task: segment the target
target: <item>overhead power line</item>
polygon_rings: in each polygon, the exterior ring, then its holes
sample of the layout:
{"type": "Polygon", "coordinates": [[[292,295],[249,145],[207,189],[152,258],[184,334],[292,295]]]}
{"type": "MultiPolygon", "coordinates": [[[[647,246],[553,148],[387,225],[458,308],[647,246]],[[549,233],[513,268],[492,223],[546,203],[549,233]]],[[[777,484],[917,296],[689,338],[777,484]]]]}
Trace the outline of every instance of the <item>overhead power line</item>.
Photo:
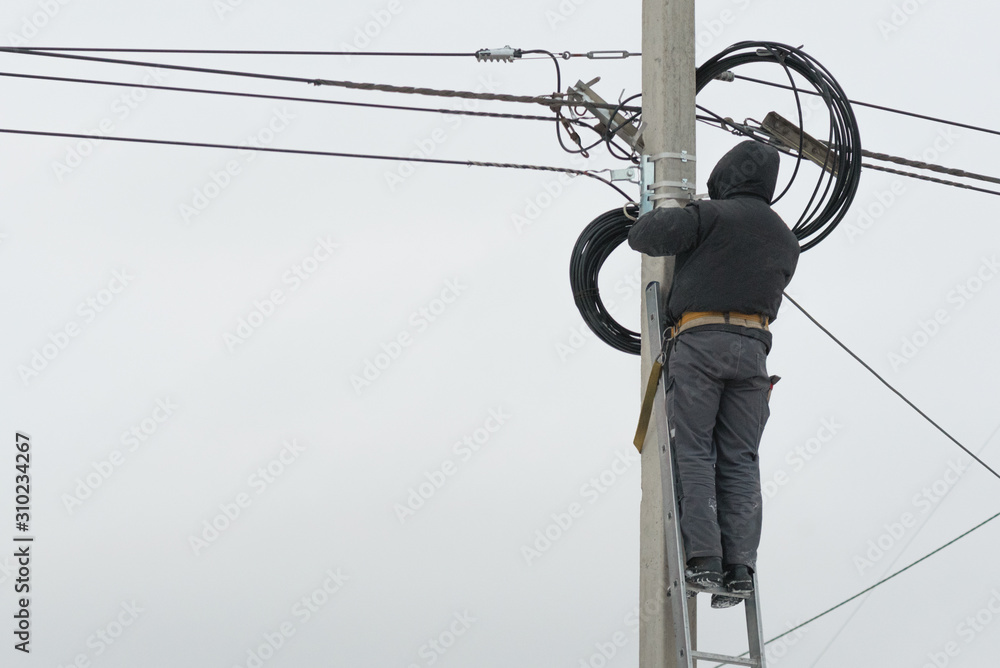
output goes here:
{"type": "Polygon", "coordinates": [[[863,162],[862,167],[921,180],[950,186],[995,195],[1000,195],[1000,191],[992,190],[958,182],[941,179],[911,172],[904,171],[863,162]]]}
{"type": "MultiPolygon", "coordinates": [[[[442,97],[538,104],[550,107],[572,105],[576,103],[551,96],[531,96],[434,89],[418,87],[366,83],[290,76],[241,71],[109,58],[42,51],[35,51],[12,47],[0,47],[0,51],[28,55],[59,58],[124,65],[261,79],[363,90],[442,97]]],[[[629,111],[639,111],[636,108],[608,104],[592,106],[629,111]]]]}
{"type": "MultiPolygon", "coordinates": [[[[375,52],[355,50],[351,51],[293,50],[249,50],[227,49],[185,49],[139,48],[75,47],[25,47],[25,51],[84,52],[125,53],[188,54],[223,55],[292,55],[315,56],[353,56],[402,57],[476,57],[481,52],[375,52]]],[[[605,50],[582,53],[559,52],[559,57],[567,60],[571,58],[586,58],[594,60],[621,59],[641,56],[641,52],[630,52],[626,50],[605,50]]]]}
{"type": "Polygon", "coordinates": [[[412,157],[296,149],[290,149],[245,145],[237,145],[213,143],[95,135],[91,134],[71,133],[0,128],[0,133],[19,135],[40,136],[131,143],[237,150],[248,150],[273,153],[365,159],[401,162],[413,162],[467,166],[558,172],[592,178],[611,187],[627,199],[631,199],[629,195],[609,181],[590,171],[551,166],[464,160],[454,160],[434,158],[418,158],[412,157]]]}
{"type": "Polygon", "coordinates": [[[784,296],[815,325],[873,375],[882,383],[934,427],[995,477],[1000,479],[1000,474],[942,427],[891,384],[825,327],[820,323],[785,291],[784,296]]]}
{"type": "MultiPolygon", "coordinates": [[[[868,593],[928,559],[989,523],[1000,517],[1000,513],[997,513],[936,549],[897,571],[868,587],[805,621],[768,640],[763,644],[768,645],[797,631],[808,625],[813,623],[847,604],[868,593]]],[[[739,656],[746,656],[749,652],[744,652],[739,656]]],[[[718,664],[713,668],[720,668],[723,664],[718,664]]]]}
{"type": "Polygon", "coordinates": [[[361,56],[414,57],[474,57],[476,52],[387,52],[351,51],[294,50],[183,49],[139,48],[73,47],[23,47],[23,51],[56,52],[83,52],[128,53],[183,54],[216,55],[290,55],[313,56],[361,56]]]}
{"type": "Polygon", "coordinates": [[[985,181],[993,183],[1000,184],[1000,178],[969,172],[959,169],[945,167],[930,163],[902,158],[882,153],[874,153],[869,151],[863,150],[861,154],[865,157],[898,164],[937,172],[959,177],[985,181]]]}
{"type": "MultiPolygon", "coordinates": [[[[899,157],[881,153],[875,153],[862,149],[861,154],[864,156],[937,172],[962,176],[969,178],[1000,183],[1000,179],[967,171],[899,157]]],[[[758,133],[766,133],[763,128],[748,126],[723,117],[699,105],[698,109],[704,112],[709,116],[698,115],[696,119],[713,127],[718,128],[759,141],[763,141],[758,133]]],[[[895,169],[869,163],[862,163],[862,167],[916,179],[994,195],[1000,195],[1000,191],[983,188],[963,183],[895,169]]],[[[775,148],[797,159],[799,155],[777,144],[775,148]]]]}
{"type": "MultiPolygon", "coordinates": [[[[851,104],[921,119],[996,135],[1000,135],[1000,130],[995,130],[983,127],[912,112],[886,106],[863,102],[850,99],[851,104]]],[[[813,95],[820,95],[816,92],[801,88],[793,88],[792,86],[741,75],[734,75],[735,79],[747,81],[787,90],[798,90],[798,92],[813,95]]]]}
{"type": "MultiPolygon", "coordinates": [[[[301,102],[369,108],[474,116],[553,122],[559,120],[554,116],[525,115],[494,112],[460,110],[456,109],[443,109],[381,104],[284,96],[206,89],[166,86],[150,84],[121,82],[4,72],[0,72],[0,76],[27,79],[145,89],[218,95],[292,102],[301,102]]],[[[586,125],[575,119],[567,119],[570,123],[586,125]]]]}
{"type": "Polygon", "coordinates": [[[854,595],[782,633],[768,640],[765,644],[770,644],[810,624],[891,580],[933,556],[977,530],[1000,517],[999,512],[938,548],[854,595]]]}

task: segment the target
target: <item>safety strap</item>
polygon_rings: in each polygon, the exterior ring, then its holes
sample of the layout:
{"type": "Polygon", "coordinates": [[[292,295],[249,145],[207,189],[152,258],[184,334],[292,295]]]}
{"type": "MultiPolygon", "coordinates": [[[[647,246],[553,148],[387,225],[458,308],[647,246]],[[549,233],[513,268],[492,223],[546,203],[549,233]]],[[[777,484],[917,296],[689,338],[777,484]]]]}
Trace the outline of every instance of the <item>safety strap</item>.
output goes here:
{"type": "Polygon", "coordinates": [[[651,415],[656,392],[662,370],[662,364],[658,358],[653,363],[647,383],[642,404],[637,428],[633,442],[640,454],[642,452],[643,446],[651,415]]]}
{"type": "Polygon", "coordinates": [[[637,450],[641,453],[651,417],[656,391],[662,374],[662,370],[668,359],[675,339],[671,338],[666,342],[664,350],[653,363],[647,382],[642,404],[637,428],[633,442],[637,450]]]}

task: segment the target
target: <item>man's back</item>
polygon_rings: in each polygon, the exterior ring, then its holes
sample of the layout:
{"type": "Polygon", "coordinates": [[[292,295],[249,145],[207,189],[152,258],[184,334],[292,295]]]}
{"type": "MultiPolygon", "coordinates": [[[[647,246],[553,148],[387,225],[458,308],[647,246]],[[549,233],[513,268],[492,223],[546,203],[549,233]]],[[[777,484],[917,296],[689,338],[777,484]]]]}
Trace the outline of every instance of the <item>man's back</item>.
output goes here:
{"type": "Polygon", "coordinates": [[[747,140],[734,148],[714,168],[708,183],[711,200],[695,202],[683,208],[660,208],[642,217],[629,232],[629,243],[632,248],[649,255],[676,255],[675,276],[668,303],[669,318],[675,323],[684,312],[713,311],[761,314],[771,320],[776,318],[782,292],[794,274],[799,254],[799,244],[793,233],[769,205],[777,180],[778,156],[775,150],[747,140]]]}

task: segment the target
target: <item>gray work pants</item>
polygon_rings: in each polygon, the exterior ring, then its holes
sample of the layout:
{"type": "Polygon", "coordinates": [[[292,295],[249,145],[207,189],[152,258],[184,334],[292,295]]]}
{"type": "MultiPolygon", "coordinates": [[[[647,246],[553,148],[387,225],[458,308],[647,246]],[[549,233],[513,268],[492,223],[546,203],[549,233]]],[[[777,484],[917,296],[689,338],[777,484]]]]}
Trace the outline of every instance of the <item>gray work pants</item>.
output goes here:
{"type": "Polygon", "coordinates": [[[744,564],[754,568],[761,533],[762,505],[758,448],[762,432],[769,416],[768,399],[770,381],[766,369],[766,345],[758,339],[727,331],[705,331],[695,327],[677,336],[668,364],[668,407],[680,501],[680,521],[687,559],[701,556],[722,558],[724,564],[744,564]]]}

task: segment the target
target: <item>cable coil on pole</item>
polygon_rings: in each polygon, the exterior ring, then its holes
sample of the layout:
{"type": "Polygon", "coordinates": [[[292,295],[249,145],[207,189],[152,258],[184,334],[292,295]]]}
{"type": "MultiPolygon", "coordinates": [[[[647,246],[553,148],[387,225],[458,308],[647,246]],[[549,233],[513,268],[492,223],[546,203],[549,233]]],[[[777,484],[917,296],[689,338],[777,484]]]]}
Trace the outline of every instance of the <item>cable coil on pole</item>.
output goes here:
{"type": "MultiPolygon", "coordinates": [[[[827,104],[830,125],[825,162],[811,195],[799,219],[791,228],[804,251],[813,247],[829,235],[845,215],[857,192],[862,166],[861,142],[857,122],[847,95],[825,67],[798,48],[774,42],[747,41],[738,43],[724,50],[701,65],[696,72],[696,91],[700,91],[712,81],[740,66],[752,63],[777,63],[785,70],[795,96],[799,128],[804,127],[800,94],[806,92],[797,86],[792,71],[800,74],[827,104]]],[[[613,319],[601,300],[598,283],[599,271],[605,260],[627,237],[637,211],[633,204],[631,212],[618,208],[600,215],[584,229],[574,247],[570,264],[570,279],[575,301],[583,319],[598,338],[619,351],[640,355],[640,334],[626,328],[613,319]]],[[[759,133],[750,133],[718,116],[719,121],[756,140],[774,145],[789,154],[789,147],[759,133]]],[[[804,138],[800,135],[794,171],[786,187],[772,203],[777,202],[787,193],[800,172],[804,138]]]]}
{"type": "Polygon", "coordinates": [[[618,350],[635,355],[640,354],[641,335],[622,326],[609,313],[601,298],[598,283],[600,270],[607,258],[625,240],[638,212],[638,206],[629,203],[625,208],[613,209],[597,217],[582,232],[573,249],[570,262],[570,280],[576,305],[586,323],[599,339],[618,350]]]}

